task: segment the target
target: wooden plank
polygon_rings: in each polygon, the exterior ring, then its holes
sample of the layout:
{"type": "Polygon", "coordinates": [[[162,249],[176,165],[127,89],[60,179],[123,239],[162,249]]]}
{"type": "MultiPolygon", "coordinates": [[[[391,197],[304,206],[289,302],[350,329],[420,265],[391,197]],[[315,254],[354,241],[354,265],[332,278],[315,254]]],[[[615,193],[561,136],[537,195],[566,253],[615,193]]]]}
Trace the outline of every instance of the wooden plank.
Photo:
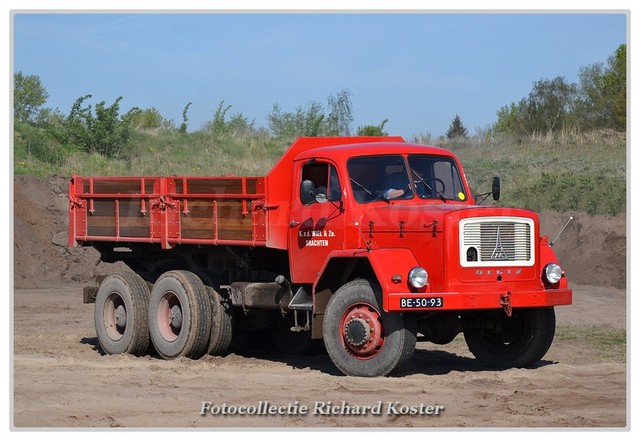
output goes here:
{"type": "Polygon", "coordinates": [[[141,199],[119,199],[119,208],[120,218],[137,218],[142,217],[141,208],[141,199]]]}
{"type": "MultiPolygon", "coordinates": [[[[96,215],[87,217],[87,222],[88,226],[93,227],[115,227],[116,223],[116,220],[115,216],[94,216],[96,215]]],[[[149,224],[148,218],[144,217],[125,217],[127,218],[120,217],[119,222],[120,226],[131,227],[148,228],[149,224]]]]}
{"type": "Polygon", "coordinates": [[[188,180],[188,189],[187,187],[188,194],[242,194],[242,187],[241,180],[237,180],[209,180],[205,181],[197,180],[188,180]]]}
{"type": "Polygon", "coordinates": [[[192,199],[186,199],[189,214],[183,218],[193,217],[196,218],[213,218],[214,212],[213,206],[214,206],[213,200],[207,199],[208,200],[192,199]]]}
{"type": "Polygon", "coordinates": [[[93,213],[94,216],[108,216],[115,217],[115,199],[98,199],[94,200],[93,207],[94,212],[93,213]]]}
{"type": "Polygon", "coordinates": [[[251,230],[234,230],[219,228],[218,231],[218,239],[223,240],[253,240],[253,234],[251,230]]]}
{"type": "MultiPolygon", "coordinates": [[[[141,194],[141,183],[140,179],[123,181],[124,180],[99,180],[93,179],[93,194],[141,194]]],[[[90,193],[90,181],[83,181],[84,193],[90,193]]]]}
{"type": "Polygon", "coordinates": [[[87,235],[90,236],[114,237],[116,232],[115,227],[115,223],[112,227],[104,226],[99,226],[89,225],[87,228],[87,235]]]}
{"type": "Polygon", "coordinates": [[[214,204],[213,200],[186,199],[188,211],[188,215],[183,212],[181,214],[181,237],[192,239],[215,239],[215,231],[214,204]]]}
{"type": "Polygon", "coordinates": [[[120,226],[120,239],[131,237],[141,238],[150,236],[149,226],[141,227],[128,227],[120,226]]]}
{"type": "Polygon", "coordinates": [[[181,238],[192,239],[206,239],[211,240],[215,239],[214,232],[213,228],[197,229],[199,228],[187,228],[189,229],[183,227],[181,233],[181,238]]]}

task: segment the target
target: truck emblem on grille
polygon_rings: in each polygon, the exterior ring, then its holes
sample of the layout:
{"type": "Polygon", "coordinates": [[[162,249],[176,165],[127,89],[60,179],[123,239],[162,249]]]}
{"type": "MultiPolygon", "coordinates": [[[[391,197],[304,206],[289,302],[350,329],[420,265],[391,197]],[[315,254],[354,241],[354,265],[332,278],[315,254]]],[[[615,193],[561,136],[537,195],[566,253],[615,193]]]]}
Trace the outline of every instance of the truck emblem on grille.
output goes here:
{"type": "Polygon", "coordinates": [[[497,229],[496,238],[496,244],[491,256],[491,260],[502,260],[507,259],[507,254],[503,247],[500,232],[500,228],[498,225],[497,229]]]}

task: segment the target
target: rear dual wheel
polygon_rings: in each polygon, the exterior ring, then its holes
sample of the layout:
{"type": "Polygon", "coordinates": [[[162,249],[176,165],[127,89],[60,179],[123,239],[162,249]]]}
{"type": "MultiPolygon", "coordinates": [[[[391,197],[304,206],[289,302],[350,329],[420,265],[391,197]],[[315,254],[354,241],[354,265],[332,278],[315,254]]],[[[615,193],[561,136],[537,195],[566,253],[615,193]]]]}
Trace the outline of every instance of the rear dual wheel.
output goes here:
{"type": "Polygon", "coordinates": [[[169,359],[180,357],[199,358],[206,352],[211,330],[211,304],[209,294],[201,280],[193,273],[186,271],[170,271],[161,275],[153,287],[149,301],[148,317],[150,337],[154,347],[162,358],[169,359]]]}
{"type": "Polygon", "coordinates": [[[94,314],[94,320],[99,343],[105,353],[110,354],[117,354],[128,353],[134,355],[143,355],[149,347],[149,333],[147,312],[150,293],[146,282],[139,276],[133,273],[118,273],[107,276],[101,283],[96,295],[94,314]]]}
{"type": "Polygon", "coordinates": [[[189,271],[168,271],[158,279],[151,292],[146,282],[135,273],[119,273],[110,275],[105,278],[97,291],[94,312],[94,320],[99,343],[105,353],[110,354],[128,353],[134,355],[145,355],[151,342],[160,356],[167,359],[183,356],[193,358],[197,358],[207,353],[211,355],[224,355],[231,344],[233,315],[231,306],[212,288],[204,285],[199,277],[189,271]]]}
{"type": "Polygon", "coordinates": [[[209,286],[205,286],[211,305],[211,329],[207,351],[208,355],[225,355],[228,351],[231,345],[232,340],[233,320],[233,309],[230,303],[221,296],[216,290],[209,286]]]}

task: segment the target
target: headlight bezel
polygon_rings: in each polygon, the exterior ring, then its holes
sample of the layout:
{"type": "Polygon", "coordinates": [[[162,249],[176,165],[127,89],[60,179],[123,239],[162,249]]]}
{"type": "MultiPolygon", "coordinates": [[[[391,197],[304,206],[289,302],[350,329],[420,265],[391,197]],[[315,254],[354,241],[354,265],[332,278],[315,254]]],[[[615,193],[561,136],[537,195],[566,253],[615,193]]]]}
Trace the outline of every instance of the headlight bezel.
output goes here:
{"type": "Polygon", "coordinates": [[[562,268],[555,262],[550,263],[546,264],[543,270],[543,278],[546,283],[550,285],[557,285],[562,278],[563,274],[562,268]]]}
{"type": "Polygon", "coordinates": [[[416,266],[411,269],[408,274],[408,279],[409,285],[415,289],[422,289],[428,285],[428,273],[425,268],[420,266],[416,266]]]}

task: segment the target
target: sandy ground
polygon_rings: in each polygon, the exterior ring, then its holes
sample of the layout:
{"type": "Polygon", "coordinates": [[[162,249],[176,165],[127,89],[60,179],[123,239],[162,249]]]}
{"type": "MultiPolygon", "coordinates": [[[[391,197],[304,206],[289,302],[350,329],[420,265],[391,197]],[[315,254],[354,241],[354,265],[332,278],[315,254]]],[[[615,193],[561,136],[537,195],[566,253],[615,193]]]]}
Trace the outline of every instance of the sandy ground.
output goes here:
{"type": "Polygon", "coordinates": [[[574,285],[574,305],[557,308],[558,331],[556,340],[540,364],[532,369],[488,370],[477,363],[460,337],[445,347],[419,341],[409,374],[398,378],[355,378],[342,376],[326,355],[295,357],[272,354],[259,348],[223,357],[206,356],[199,360],[182,359],[167,361],[153,356],[135,357],[127,355],[107,356],[99,352],[93,321],[93,304],[82,304],[82,290],[80,285],[59,289],[16,289],[13,298],[14,325],[12,425],[16,428],[275,428],[367,427],[420,428],[624,428],[627,424],[627,369],[624,343],[618,345],[618,355],[604,353],[602,342],[581,337],[594,330],[623,337],[627,319],[625,291],[613,288],[574,285]],[[351,409],[380,405],[380,415],[344,415],[343,402],[351,409]],[[328,401],[338,406],[336,414],[318,414],[316,407],[326,410],[328,401]],[[204,403],[211,402],[211,409],[227,415],[200,414],[204,403]],[[274,415],[229,415],[244,407],[250,413],[260,411],[274,415]],[[416,415],[402,414],[413,407],[416,415]]]}

